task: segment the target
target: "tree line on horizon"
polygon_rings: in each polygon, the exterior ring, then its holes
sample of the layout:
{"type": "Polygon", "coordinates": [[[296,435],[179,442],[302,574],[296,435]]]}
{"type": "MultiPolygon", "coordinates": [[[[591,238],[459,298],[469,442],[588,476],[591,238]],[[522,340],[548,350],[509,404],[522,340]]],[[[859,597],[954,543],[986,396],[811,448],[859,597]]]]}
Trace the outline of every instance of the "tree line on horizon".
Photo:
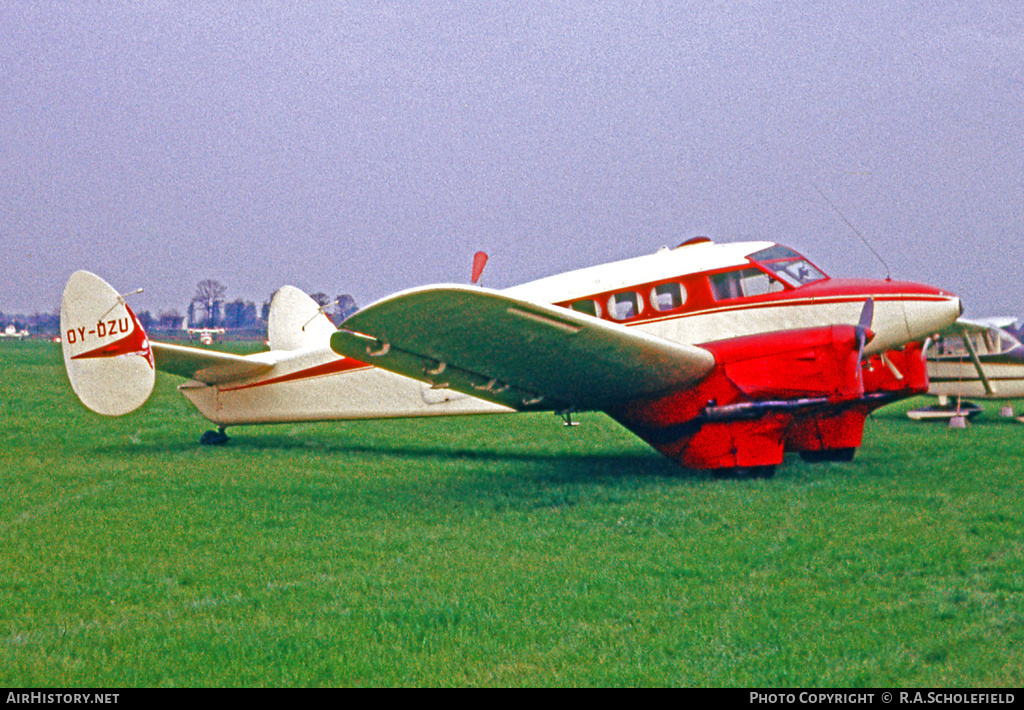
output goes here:
{"type": "MultiPolygon", "coordinates": [[[[258,307],[255,302],[237,298],[231,301],[226,300],[227,288],[221,283],[213,279],[206,279],[197,283],[196,290],[183,315],[176,309],[161,310],[155,316],[148,310],[135,313],[144,330],[170,332],[190,329],[217,328],[248,335],[265,334],[270,310],[270,304],[276,291],[258,307]]],[[[12,324],[19,330],[26,330],[31,335],[43,336],[59,335],[59,307],[52,313],[36,313],[29,315],[0,313],[0,331],[12,324]]],[[[355,299],[349,294],[340,294],[333,298],[322,292],[309,294],[334,324],[338,325],[358,309],[355,299]]]]}
{"type": "MultiPolygon", "coordinates": [[[[177,315],[180,329],[189,328],[223,328],[227,330],[265,332],[271,304],[276,291],[257,308],[255,301],[246,301],[240,298],[228,302],[226,298],[226,287],[217,280],[207,279],[198,283],[193,297],[184,316],[177,315]]],[[[321,291],[309,295],[324,311],[334,324],[338,325],[359,308],[350,294],[341,294],[334,298],[321,291]]],[[[158,329],[164,329],[162,321],[158,329]]],[[[143,317],[139,313],[140,323],[143,317]]]]}

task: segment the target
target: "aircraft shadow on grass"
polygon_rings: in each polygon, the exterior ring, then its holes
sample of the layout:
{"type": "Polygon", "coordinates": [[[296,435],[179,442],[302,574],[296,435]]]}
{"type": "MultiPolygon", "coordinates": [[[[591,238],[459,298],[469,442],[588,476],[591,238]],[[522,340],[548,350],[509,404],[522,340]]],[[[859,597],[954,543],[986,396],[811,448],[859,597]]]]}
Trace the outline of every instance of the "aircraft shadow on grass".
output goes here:
{"type": "MultiPolygon", "coordinates": [[[[91,449],[96,453],[107,456],[130,457],[142,454],[177,454],[197,460],[218,461],[230,451],[246,452],[244,456],[273,452],[303,452],[324,456],[333,461],[339,476],[344,476],[345,468],[351,464],[350,456],[375,456],[381,461],[404,460],[443,468],[447,466],[456,467],[467,462],[479,462],[485,466],[498,465],[523,466],[522,471],[511,471],[509,475],[569,481],[593,480],[602,477],[625,478],[647,477],[676,479],[706,476],[708,472],[681,467],[656,453],[590,454],[496,451],[440,446],[410,446],[382,441],[377,444],[344,444],[274,435],[255,438],[233,437],[229,449],[198,447],[192,442],[162,441],[108,444],[91,449]]],[[[245,465],[260,466],[258,459],[249,459],[245,465]]],[[[370,462],[360,462],[359,466],[369,466],[370,462]]]]}

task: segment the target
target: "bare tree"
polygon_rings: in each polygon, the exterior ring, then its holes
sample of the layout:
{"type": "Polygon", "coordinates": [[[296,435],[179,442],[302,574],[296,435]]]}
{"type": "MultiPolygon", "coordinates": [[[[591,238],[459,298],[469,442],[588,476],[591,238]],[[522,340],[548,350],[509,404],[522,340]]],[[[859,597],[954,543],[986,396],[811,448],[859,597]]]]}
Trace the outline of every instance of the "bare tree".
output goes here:
{"type": "Polygon", "coordinates": [[[232,302],[228,303],[224,306],[224,327],[236,329],[247,329],[257,327],[258,323],[255,304],[251,301],[247,302],[239,298],[232,302]]]}
{"type": "Polygon", "coordinates": [[[198,283],[192,303],[201,305],[205,312],[204,327],[215,327],[217,323],[217,317],[227,289],[218,281],[211,279],[207,279],[198,283]]]}
{"type": "Polygon", "coordinates": [[[174,308],[168,311],[160,311],[158,315],[158,327],[162,330],[182,330],[183,318],[174,308]]]}

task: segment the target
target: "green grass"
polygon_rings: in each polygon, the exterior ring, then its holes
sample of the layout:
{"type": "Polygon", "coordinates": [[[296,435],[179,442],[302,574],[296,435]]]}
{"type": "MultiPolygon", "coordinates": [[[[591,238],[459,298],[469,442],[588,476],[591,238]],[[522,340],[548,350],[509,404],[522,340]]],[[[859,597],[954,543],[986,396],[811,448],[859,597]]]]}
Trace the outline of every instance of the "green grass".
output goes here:
{"type": "Polygon", "coordinates": [[[600,414],[582,415],[582,426],[566,429],[550,414],[232,428],[229,446],[209,449],[195,443],[207,425],[164,377],[143,410],[115,420],[87,412],[69,391],[57,348],[49,343],[0,343],[0,477],[0,686],[565,685],[784,686],[1021,686],[1024,681],[1024,550],[1020,454],[1024,427],[989,414],[963,432],[905,419],[906,404],[881,411],[866,424],[865,445],[852,464],[806,464],[794,457],[769,481],[722,480],[678,468],[600,414]]]}

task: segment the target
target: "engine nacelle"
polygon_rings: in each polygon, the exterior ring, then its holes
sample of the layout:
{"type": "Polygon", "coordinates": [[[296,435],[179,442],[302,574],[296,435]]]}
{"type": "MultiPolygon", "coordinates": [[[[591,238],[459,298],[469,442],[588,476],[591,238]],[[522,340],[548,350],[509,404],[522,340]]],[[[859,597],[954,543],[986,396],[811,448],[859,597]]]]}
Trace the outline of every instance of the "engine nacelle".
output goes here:
{"type": "Polygon", "coordinates": [[[860,443],[866,415],[881,405],[928,390],[920,345],[915,344],[861,361],[861,343],[855,326],[834,326],[734,339],[702,345],[715,355],[717,365],[707,378],[694,388],[632,403],[609,412],[618,421],[667,456],[688,467],[702,469],[775,466],[781,462],[785,451],[819,452],[821,461],[831,459],[827,452],[836,452],[834,458],[849,460],[860,443]]]}

